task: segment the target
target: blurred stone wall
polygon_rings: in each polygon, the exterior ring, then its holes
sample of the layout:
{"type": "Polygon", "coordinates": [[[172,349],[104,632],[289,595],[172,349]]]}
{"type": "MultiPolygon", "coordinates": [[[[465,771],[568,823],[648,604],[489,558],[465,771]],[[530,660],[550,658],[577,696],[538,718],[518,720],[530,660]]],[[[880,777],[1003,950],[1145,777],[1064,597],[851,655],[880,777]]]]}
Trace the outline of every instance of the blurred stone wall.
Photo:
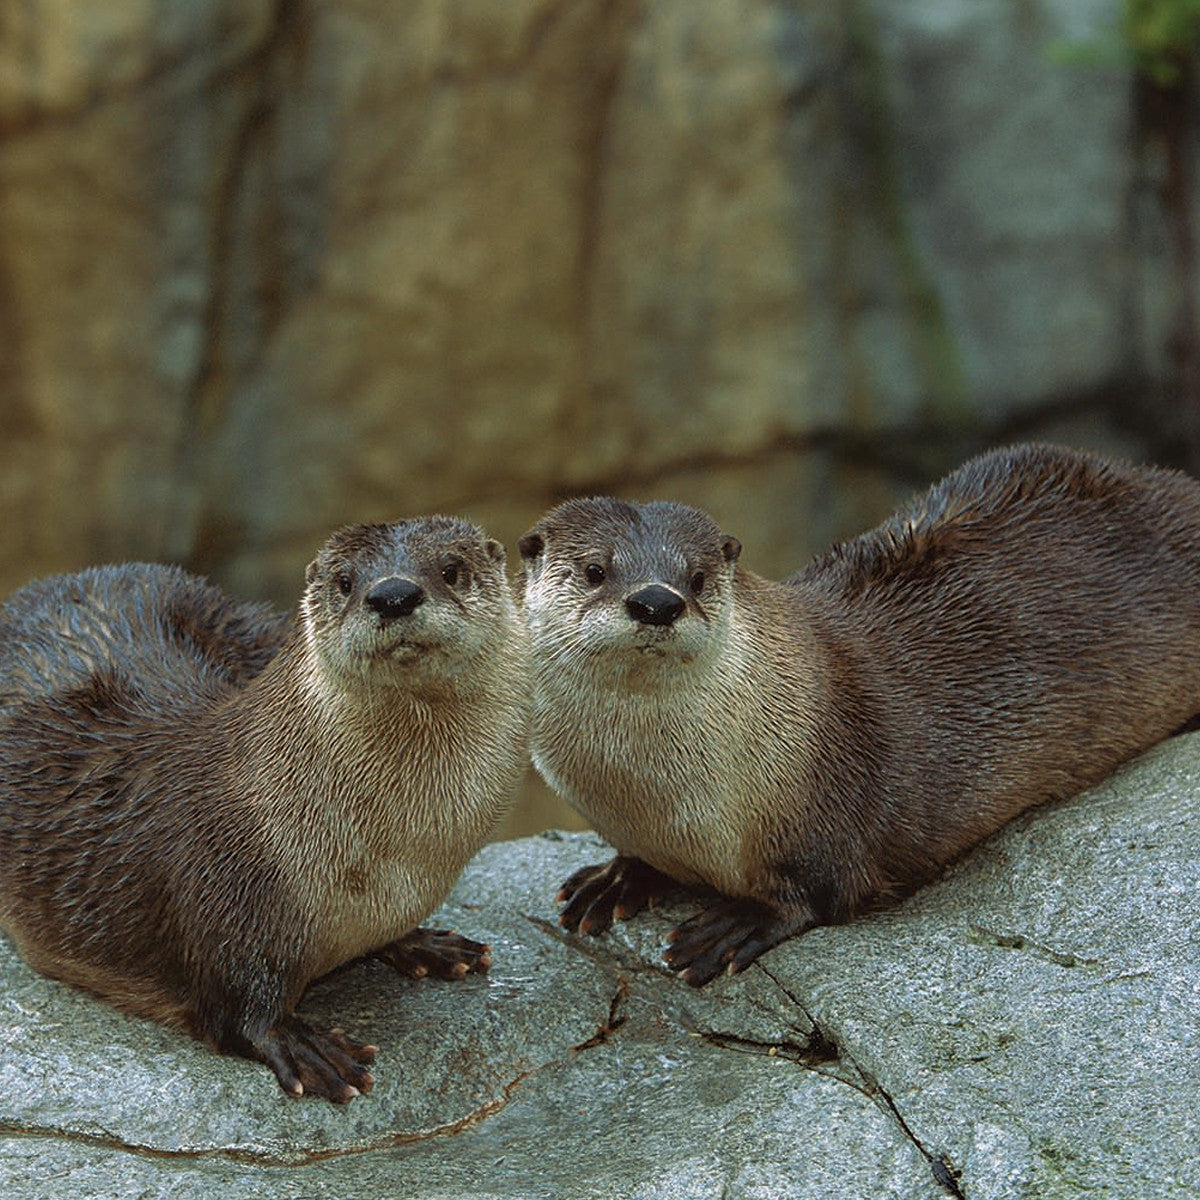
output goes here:
{"type": "Polygon", "coordinates": [[[1164,186],[1171,158],[1139,107],[1128,67],[1065,60],[1060,50],[1109,38],[1121,0],[505,0],[105,0],[0,0],[0,590],[47,572],[123,557],[178,560],[241,592],[294,604],[306,559],[335,524],[438,510],[468,513],[509,542],[566,493],[603,491],[700,503],[743,540],[749,567],[781,574],[828,541],[857,531],[960,456],[996,441],[1034,435],[1171,458],[1172,347],[1180,310],[1179,251],[1164,186]]]}

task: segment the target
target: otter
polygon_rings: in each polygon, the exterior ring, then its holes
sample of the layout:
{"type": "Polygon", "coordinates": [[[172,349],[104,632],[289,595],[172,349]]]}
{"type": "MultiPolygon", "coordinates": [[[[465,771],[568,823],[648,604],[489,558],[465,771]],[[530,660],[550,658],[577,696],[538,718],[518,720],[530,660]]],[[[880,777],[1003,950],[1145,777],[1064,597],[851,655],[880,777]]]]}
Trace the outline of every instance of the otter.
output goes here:
{"type": "Polygon", "coordinates": [[[336,530],[309,566],[299,612],[291,619],[231,598],[177,567],[143,564],[98,567],[29,584],[0,608],[0,924],[32,966],[134,1013],[188,1030],[218,1050],[264,1062],[286,1092],[345,1102],[372,1088],[375,1047],[310,1025],[293,1011],[308,982],[371,953],[408,975],[456,978],[488,969],[488,947],[447,931],[420,928],[508,807],[526,762],[530,709],[526,639],[506,578],[504,548],[466,520],[432,517],[336,530]]]}
{"type": "Polygon", "coordinates": [[[740,544],[700,510],[671,503],[629,504],[610,498],[572,499],[549,511],[521,540],[523,613],[531,635],[535,688],[532,760],[552,787],[591,821],[618,853],[610,862],[578,870],[563,884],[561,922],[570,931],[600,934],[682,883],[706,890],[701,911],[672,931],[664,959],[693,986],[742,970],[769,948],[816,925],[840,922],[915,889],[1021,811],[1087,788],[1200,713],[1200,484],[1179,473],[1107,462],[1083,452],[1029,445],[991,452],[968,462],[874,530],[833,548],[781,583],[761,578],[739,564],[740,544]]]}

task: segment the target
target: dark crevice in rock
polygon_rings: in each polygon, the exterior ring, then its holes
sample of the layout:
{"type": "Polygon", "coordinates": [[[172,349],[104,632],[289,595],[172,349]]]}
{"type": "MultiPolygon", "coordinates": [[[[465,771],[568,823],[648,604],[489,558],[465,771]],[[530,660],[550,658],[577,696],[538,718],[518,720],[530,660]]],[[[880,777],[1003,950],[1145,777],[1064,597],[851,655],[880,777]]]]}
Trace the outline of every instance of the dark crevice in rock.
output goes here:
{"type": "MultiPolygon", "coordinates": [[[[566,1059],[554,1058],[518,1072],[502,1087],[498,1095],[453,1121],[421,1132],[387,1134],[363,1143],[328,1150],[294,1151],[288,1149],[217,1147],[198,1149],[167,1149],[123,1140],[112,1133],[0,1122],[0,1137],[37,1138],[106,1149],[148,1159],[165,1160],[219,1160],[267,1168],[295,1168],[329,1160],[403,1147],[462,1133],[473,1128],[505,1108],[521,1085],[547,1069],[566,1066],[566,1059]]],[[[578,1052],[606,1044],[627,1021],[626,1008],[630,993],[628,982],[622,978],[594,1035],[570,1049],[578,1052]]]]}
{"type": "Polygon", "coordinates": [[[896,1102],[875,1076],[867,1070],[843,1047],[842,1059],[852,1067],[859,1079],[858,1088],[867,1096],[891,1119],[903,1135],[917,1150],[930,1166],[935,1180],[941,1187],[958,1200],[967,1200],[958,1180],[959,1175],[945,1154],[935,1154],[925,1145],[905,1119],[896,1102]]]}
{"type": "Polygon", "coordinates": [[[706,1031],[698,1034],[707,1044],[737,1052],[784,1059],[809,1067],[813,1067],[835,1060],[838,1056],[837,1047],[823,1039],[801,1042],[783,1041],[771,1042],[752,1039],[733,1033],[718,1031],[706,1031]]]}
{"type": "Polygon", "coordinates": [[[841,1048],[836,1038],[817,1020],[801,998],[794,993],[779,977],[760,961],[756,965],[803,1015],[811,1029],[808,1038],[811,1052],[819,1063],[827,1063],[837,1061],[841,1056],[841,1048]]]}
{"type": "Polygon", "coordinates": [[[528,1079],[551,1067],[563,1065],[560,1060],[550,1060],[537,1067],[521,1071],[502,1087],[500,1095],[453,1121],[421,1132],[385,1135],[364,1143],[327,1150],[295,1151],[284,1148],[245,1149],[233,1147],[216,1147],[201,1149],[168,1149],[122,1140],[115,1135],[45,1126],[0,1123],[0,1137],[38,1138],[78,1145],[102,1148],[142,1158],[160,1160],[218,1160],[267,1168],[297,1168],[325,1161],[403,1147],[458,1134],[473,1128],[505,1108],[518,1088],[528,1079]]]}
{"type": "Polygon", "coordinates": [[[815,1066],[836,1062],[841,1056],[841,1048],[836,1038],[817,1020],[801,998],[797,995],[768,967],[760,960],[756,965],[757,969],[767,976],[792,1005],[800,1012],[808,1023],[809,1029],[806,1039],[808,1057],[805,1061],[810,1065],[815,1066]]]}
{"type": "MultiPolygon", "coordinates": [[[[772,974],[763,968],[787,998],[806,1018],[808,1029],[795,1029],[797,1037],[770,1041],[750,1038],[734,1032],[704,1028],[677,1011],[672,1012],[672,1019],[694,1036],[712,1045],[741,1052],[780,1057],[814,1067],[836,1061],[840,1055],[838,1045],[813,1019],[802,1003],[772,974]]],[[[619,954],[619,947],[610,942],[597,942],[594,948],[587,942],[545,919],[525,913],[525,919],[545,934],[566,947],[583,954],[604,968],[621,973],[607,1020],[598,1027],[596,1034],[575,1048],[586,1049],[604,1043],[625,1021],[624,1009],[630,994],[630,985],[626,976],[661,977],[685,988],[677,974],[664,965],[660,967],[641,958],[619,954]]],[[[653,998],[661,1011],[674,1010],[669,997],[658,994],[653,998]]]]}
{"type": "Polygon", "coordinates": [[[635,954],[622,954],[620,945],[611,941],[599,941],[590,937],[571,934],[554,922],[529,914],[523,914],[527,921],[545,935],[607,968],[631,974],[659,976],[675,980],[679,977],[665,965],[658,966],[635,954]]]}
{"type": "Polygon", "coordinates": [[[611,1002],[607,1017],[597,1028],[595,1034],[572,1048],[576,1051],[583,1051],[607,1043],[612,1037],[628,1020],[623,1010],[629,997],[630,988],[626,979],[621,978],[618,983],[618,987],[611,1002]]]}
{"type": "Polygon", "coordinates": [[[757,969],[767,976],[787,998],[789,1002],[801,1011],[815,1030],[817,1027],[817,1023],[800,997],[798,996],[760,959],[755,965],[757,969]]]}
{"type": "Polygon", "coordinates": [[[755,965],[773,982],[792,1005],[803,1014],[812,1031],[801,1041],[765,1042],[726,1032],[708,1031],[698,1034],[709,1044],[734,1051],[783,1058],[854,1089],[871,1100],[914,1146],[930,1166],[934,1179],[949,1195],[966,1200],[955,1171],[945,1156],[933,1154],[916,1135],[904,1118],[895,1102],[875,1077],[864,1068],[837,1038],[818,1021],[802,1000],[773,972],[761,962],[755,965]]]}
{"type": "Polygon", "coordinates": [[[1001,933],[976,924],[971,924],[968,929],[969,940],[975,944],[1026,952],[1062,967],[1067,968],[1102,965],[1102,960],[1056,950],[1018,933],[1001,933]]]}
{"type": "Polygon", "coordinates": [[[851,1051],[822,1026],[805,1005],[769,968],[760,963],[759,967],[803,1014],[812,1027],[811,1046],[806,1057],[800,1057],[795,1060],[823,1075],[853,1088],[873,1101],[916,1148],[929,1164],[935,1180],[947,1193],[961,1200],[967,1200],[958,1182],[957,1173],[944,1155],[936,1155],[930,1152],[907,1123],[894,1100],[878,1080],[859,1063],[851,1051]],[[836,1062],[841,1069],[829,1070],[828,1065],[836,1062]],[[819,1056],[819,1047],[825,1047],[825,1057],[819,1056]]]}
{"type": "MultiPolygon", "coordinates": [[[[288,1148],[259,1148],[215,1147],[200,1149],[168,1149],[124,1140],[112,1133],[0,1122],[0,1137],[37,1138],[106,1149],[148,1159],[165,1160],[218,1160],[266,1168],[295,1168],[329,1160],[400,1148],[462,1133],[475,1127],[504,1109],[523,1084],[548,1069],[567,1066],[566,1058],[552,1058],[535,1066],[520,1070],[500,1088],[499,1094],[454,1120],[420,1132],[386,1134],[359,1144],[323,1150],[292,1150],[288,1148]]],[[[622,978],[594,1035],[571,1048],[575,1053],[606,1044],[627,1021],[626,1008],[630,993],[629,983],[622,978]]]]}

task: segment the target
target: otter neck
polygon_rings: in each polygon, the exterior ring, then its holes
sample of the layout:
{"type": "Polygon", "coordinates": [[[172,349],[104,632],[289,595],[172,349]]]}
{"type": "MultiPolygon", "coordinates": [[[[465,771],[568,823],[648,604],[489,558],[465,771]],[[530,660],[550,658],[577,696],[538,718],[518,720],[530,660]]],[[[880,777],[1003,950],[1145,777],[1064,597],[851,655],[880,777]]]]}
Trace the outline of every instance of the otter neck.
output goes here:
{"type": "Polygon", "coordinates": [[[235,769],[264,779],[252,794],[269,808],[271,819],[281,818],[283,809],[302,825],[346,822],[371,828],[376,841],[392,826],[411,825],[413,817],[399,802],[408,781],[404,760],[415,753],[452,759],[471,727],[482,694],[455,688],[452,697],[436,683],[423,680],[412,689],[357,678],[343,683],[325,677],[301,635],[297,631],[258,678],[218,710],[215,733],[229,743],[235,769]],[[266,782],[286,778],[286,786],[266,782]]]}

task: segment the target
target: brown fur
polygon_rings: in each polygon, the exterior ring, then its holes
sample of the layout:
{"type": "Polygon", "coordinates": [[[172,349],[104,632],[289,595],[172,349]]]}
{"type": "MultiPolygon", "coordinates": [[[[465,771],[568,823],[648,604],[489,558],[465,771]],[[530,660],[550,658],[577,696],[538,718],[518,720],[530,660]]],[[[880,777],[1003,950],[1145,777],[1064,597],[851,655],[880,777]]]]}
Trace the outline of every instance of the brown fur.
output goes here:
{"type": "Polygon", "coordinates": [[[907,892],[1025,808],[1078,792],[1200,713],[1200,486],[1185,476],[1043,447],[1017,447],[971,461],[876,529],[830,551],[781,584],[761,579],[735,563],[714,569],[728,540],[704,514],[674,505],[631,506],[607,499],[569,502],[550,512],[522,541],[526,619],[532,632],[536,682],[533,758],[548,778],[619,850],[618,864],[568,880],[564,923],[597,931],[643,903],[661,885],[639,863],[682,881],[712,886],[731,899],[681,927],[667,959],[700,984],[728,964],[739,970],[770,945],[813,924],[843,920],[881,900],[907,892]],[[625,597],[652,582],[685,596],[687,608],[669,628],[641,628],[624,613],[625,597]],[[579,577],[588,563],[605,563],[605,580],[595,588],[579,577]],[[708,576],[698,596],[688,592],[697,564],[708,576]]]}
{"type": "MultiPolygon", "coordinates": [[[[528,716],[524,639],[505,579],[502,547],[465,522],[435,517],[388,526],[353,526],[335,533],[310,567],[300,615],[293,621],[225,599],[217,590],[175,568],[141,565],[100,568],[31,584],[0,610],[0,923],[37,969],[102,995],[125,1010],[184,1027],[220,1048],[267,1061],[285,1087],[346,1099],[369,1085],[370,1049],[305,1027],[291,1012],[308,981],[357,956],[383,948],[404,969],[413,968],[414,928],[435,908],[510,801],[523,764],[528,716]],[[386,622],[363,599],[377,580],[416,580],[429,595],[413,615],[386,622]]],[[[485,967],[484,948],[462,939],[461,964],[485,967]]]]}

